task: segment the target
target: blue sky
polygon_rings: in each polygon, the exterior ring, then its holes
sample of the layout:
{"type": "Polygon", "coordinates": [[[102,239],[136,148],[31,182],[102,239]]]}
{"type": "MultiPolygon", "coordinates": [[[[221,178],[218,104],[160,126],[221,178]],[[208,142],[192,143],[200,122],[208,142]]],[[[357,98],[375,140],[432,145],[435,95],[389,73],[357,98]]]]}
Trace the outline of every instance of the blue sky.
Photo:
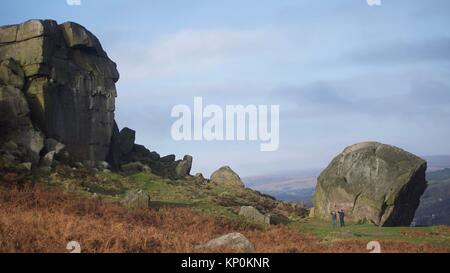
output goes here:
{"type": "Polygon", "coordinates": [[[450,0],[382,0],[382,6],[368,6],[365,0],[255,1],[174,0],[158,1],[81,0],[81,6],[68,6],[65,0],[38,1],[16,0],[0,2],[0,24],[14,24],[33,18],[50,18],[59,22],[74,21],[82,24],[98,36],[111,59],[117,62],[121,78],[119,82],[116,118],[120,127],[129,126],[137,131],[137,141],[162,154],[174,153],[179,157],[187,153],[194,156],[194,171],[207,174],[223,165],[229,165],[242,176],[325,167],[344,147],[360,141],[375,140],[401,147],[419,155],[450,154],[450,44],[450,0]],[[170,128],[174,120],[170,116],[171,107],[177,104],[193,105],[193,96],[202,96],[206,103],[222,105],[229,104],[279,104],[281,120],[280,129],[280,149],[276,152],[260,152],[258,142],[174,142],[170,135],[170,128]]]}

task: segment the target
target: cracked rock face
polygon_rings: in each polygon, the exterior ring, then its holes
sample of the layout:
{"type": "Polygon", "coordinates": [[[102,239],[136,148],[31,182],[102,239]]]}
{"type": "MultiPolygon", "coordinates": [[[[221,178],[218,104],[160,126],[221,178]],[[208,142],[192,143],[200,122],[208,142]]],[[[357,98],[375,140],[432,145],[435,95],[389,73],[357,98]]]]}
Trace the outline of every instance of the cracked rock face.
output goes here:
{"type": "Polygon", "coordinates": [[[314,216],[329,220],[331,211],[345,210],[346,219],[352,222],[369,222],[381,226],[410,226],[421,197],[427,186],[427,182],[425,178],[425,173],[427,166],[426,161],[399,148],[375,142],[365,142],[348,147],[332,161],[319,177],[314,200],[314,216]]]}
{"type": "MultiPolygon", "coordinates": [[[[21,24],[0,27],[0,60],[3,64],[0,70],[0,85],[6,86],[20,90],[25,97],[30,111],[29,115],[34,125],[48,137],[53,138],[65,144],[72,157],[76,160],[92,160],[101,161],[106,159],[109,149],[114,121],[115,99],[117,94],[115,84],[120,79],[115,63],[110,60],[96,37],[82,26],[75,23],[69,22],[59,25],[54,20],[31,20],[21,24]]],[[[19,99],[16,108],[20,109],[20,100],[19,99]]]]}

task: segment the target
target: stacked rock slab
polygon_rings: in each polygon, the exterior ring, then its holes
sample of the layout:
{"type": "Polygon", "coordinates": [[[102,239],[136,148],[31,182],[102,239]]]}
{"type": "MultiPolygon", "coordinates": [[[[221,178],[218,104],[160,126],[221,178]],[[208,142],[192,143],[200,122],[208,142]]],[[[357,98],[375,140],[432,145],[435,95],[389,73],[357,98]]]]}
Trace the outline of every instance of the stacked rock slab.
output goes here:
{"type": "Polygon", "coordinates": [[[20,117],[29,115],[34,125],[48,137],[53,138],[65,144],[68,151],[75,160],[93,160],[100,161],[105,160],[108,153],[113,129],[116,91],[115,83],[120,78],[115,63],[110,60],[96,37],[82,26],[75,23],[69,22],[59,25],[54,20],[31,20],[21,24],[0,27],[0,62],[4,63],[0,74],[13,72],[7,77],[13,82],[8,85],[0,83],[10,89],[2,90],[1,96],[16,96],[16,108],[21,110],[20,117]],[[27,105],[22,107],[23,95],[26,99],[27,105]],[[6,67],[10,67],[9,71],[4,71],[6,67]],[[23,75],[23,81],[22,85],[20,79],[23,75]],[[11,91],[12,86],[17,90],[11,91]]]}
{"type": "Polygon", "coordinates": [[[381,226],[409,226],[413,218],[421,197],[427,186],[427,182],[425,178],[425,173],[427,166],[426,161],[401,149],[376,142],[365,142],[348,147],[332,161],[319,177],[314,200],[314,216],[329,220],[331,211],[343,209],[349,221],[354,222],[369,222],[381,226]]]}

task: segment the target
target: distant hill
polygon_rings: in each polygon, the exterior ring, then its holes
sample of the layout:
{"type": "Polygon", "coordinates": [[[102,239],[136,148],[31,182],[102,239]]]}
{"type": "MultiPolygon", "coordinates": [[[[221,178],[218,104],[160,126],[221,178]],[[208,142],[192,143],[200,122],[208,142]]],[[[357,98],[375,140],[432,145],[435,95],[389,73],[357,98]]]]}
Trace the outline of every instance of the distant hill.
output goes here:
{"type": "Polygon", "coordinates": [[[277,198],[284,201],[295,202],[303,202],[308,206],[312,205],[312,199],[315,189],[317,178],[320,173],[321,169],[310,169],[312,170],[290,171],[283,173],[256,176],[243,178],[243,180],[246,186],[277,198]]]}
{"type": "Polygon", "coordinates": [[[422,156],[422,158],[426,160],[428,162],[428,166],[427,170],[430,172],[440,170],[447,168],[450,168],[450,155],[437,155],[433,156],[422,156]]]}
{"type": "Polygon", "coordinates": [[[446,181],[450,181],[450,168],[446,168],[438,171],[431,172],[427,174],[427,178],[429,182],[435,182],[446,181]]]}
{"type": "Polygon", "coordinates": [[[417,209],[414,222],[418,225],[422,226],[431,225],[450,225],[450,182],[433,182],[435,183],[430,183],[427,189],[421,199],[420,207],[417,209]]]}
{"type": "Polygon", "coordinates": [[[446,168],[441,170],[427,173],[427,179],[429,184],[427,189],[423,195],[418,209],[417,209],[414,221],[417,225],[450,225],[450,168],[446,168]]]}

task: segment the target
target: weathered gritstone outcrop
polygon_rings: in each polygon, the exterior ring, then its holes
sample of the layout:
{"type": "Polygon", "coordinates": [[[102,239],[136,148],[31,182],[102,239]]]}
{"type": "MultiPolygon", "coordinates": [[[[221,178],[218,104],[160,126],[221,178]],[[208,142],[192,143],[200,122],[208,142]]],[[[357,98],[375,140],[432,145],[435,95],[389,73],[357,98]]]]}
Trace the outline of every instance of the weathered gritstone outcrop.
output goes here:
{"type": "MultiPolygon", "coordinates": [[[[2,97],[2,104],[19,105],[23,98],[18,98],[25,96],[28,105],[22,109],[29,108],[29,114],[22,111],[18,116],[29,116],[35,125],[36,132],[42,132],[49,138],[53,138],[65,144],[67,149],[75,160],[105,160],[108,153],[114,121],[115,100],[116,94],[115,82],[119,79],[119,74],[116,68],[116,64],[110,60],[96,37],[81,25],[69,22],[59,25],[54,20],[31,20],[21,24],[0,27],[0,49],[2,97]],[[17,94],[17,90],[21,90],[21,94],[17,94]],[[11,98],[13,92],[15,99],[11,98]],[[5,96],[11,97],[6,100],[5,96]],[[15,92],[10,90],[16,88],[15,92]]],[[[7,134],[12,130],[2,130],[3,137],[8,138],[7,134]]]]}
{"type": "Polygon", "coordinates": [[[420,198],[428,185],[424,175],[428,164],[424,160],[399,148],[375,142],[365,142],[348,147],[332,161],[319,177],[314,200],[314,216],[325,219],[330,219],[330,212],[344,209],[348,220],[355,222],[369,222],[381,226],[409,226],[414,217],[415,212],[419,204],[420,198]]]}
{"type": "Polygon", "coordinates": [[[107,167],[120,172],[125,165],[128,172],[152,169],[155,174],[173,179],[181,179],[189,176],[192,163],[192,156],[186,156],[181,160],[176,161],[173,155],[160,158],[158,153],[150,151],[142,145],[135,144],[136,132],[128,128],[120,130],[114,120],[115,100],[117,94],[115,84],[120,78],[115,63],[109,59],[97,38],[83,26],[70,22],[59,25],[54,20],[31,20],[21,24],[0,27],[0,154],[9,159],[21,162],[30,162],[48,168],[63,160],[74,162],[84,162],[87,167],[100,170],[107,167]],[[59,144],[65,151],[51,149],[43,146],[48,141],[59,144]],[[12,141],[3,149],[2,145],[12,141]],[[10,149],[16,145],[18,149],[10,149]]]}

